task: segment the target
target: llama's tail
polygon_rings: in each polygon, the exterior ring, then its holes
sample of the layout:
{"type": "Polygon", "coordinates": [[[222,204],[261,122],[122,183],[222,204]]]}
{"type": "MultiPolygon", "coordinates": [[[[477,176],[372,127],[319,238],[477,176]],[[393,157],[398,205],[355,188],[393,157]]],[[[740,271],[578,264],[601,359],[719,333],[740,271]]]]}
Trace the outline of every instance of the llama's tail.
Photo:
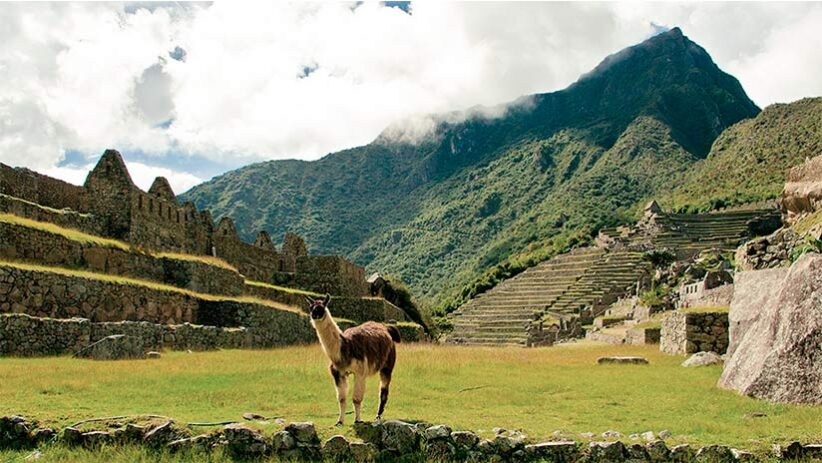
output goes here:
{"type": "Polygon", "coordinates": [[[398,328],[396,326],[392,325],[388,325],[387,330],[390,336],[395,343],[397,343],[401,342],[400,332],[398,328]]]}

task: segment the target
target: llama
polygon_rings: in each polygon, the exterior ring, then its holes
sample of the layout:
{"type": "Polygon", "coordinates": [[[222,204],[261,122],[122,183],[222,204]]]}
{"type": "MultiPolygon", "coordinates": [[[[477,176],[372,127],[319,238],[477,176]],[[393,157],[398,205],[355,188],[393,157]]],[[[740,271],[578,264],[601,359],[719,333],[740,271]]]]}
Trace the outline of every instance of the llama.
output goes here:
{"type": "Polygon", "coordinates": [[[348,387],[348,375],[354,374],[354,383],[353,400],[355,412],[355,422],[361,422],[361,406],[365,393],[367,377],[380,372],[380,401],[376,420],[380,420],[387,402],[392,373],[396,358],[395,343],[400,342],[399,330],[394,326],[388,326],[370,321],[342,332],[328,310],[330,296],[326,295],[324,300],[305,297],[310,306],[311,322],[317,332],[323,350],[330,361],[330,371],[335,383],[339,405],[339,419],[335,426],[342,426],[344,421],[348,387]]]}

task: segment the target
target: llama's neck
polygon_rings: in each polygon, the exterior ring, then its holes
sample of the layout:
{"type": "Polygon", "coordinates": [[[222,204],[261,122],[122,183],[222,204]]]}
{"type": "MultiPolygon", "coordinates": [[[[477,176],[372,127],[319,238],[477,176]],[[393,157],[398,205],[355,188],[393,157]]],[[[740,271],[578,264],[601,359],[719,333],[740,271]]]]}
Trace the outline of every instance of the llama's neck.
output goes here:
{"type": "Polygon", "coordinates": [[[323,349],[326,354],[333,363],[338,363],[341,359],[341,348],[342,332],[332,317],[330,313],[326,312],[326,315],[320,320],[312,320],[320,342],[323,349]]]}

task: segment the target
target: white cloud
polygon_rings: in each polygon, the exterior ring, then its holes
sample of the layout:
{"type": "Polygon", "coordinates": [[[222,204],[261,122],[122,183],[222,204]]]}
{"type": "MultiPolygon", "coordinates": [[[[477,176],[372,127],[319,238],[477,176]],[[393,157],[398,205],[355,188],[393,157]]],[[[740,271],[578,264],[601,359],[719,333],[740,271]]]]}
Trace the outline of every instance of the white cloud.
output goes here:
{"type": "MultiPolygon", "coordinates": [[[[125,162],[134,184],[145,191],[147,191],[155,179],[161,176],[167,179],[175,193],[179,194],[202,182],[203,179],[188,173],[175,171],[162,167],[153,166],[137,162],[125,162]]],[[[40,170],[42,173],[76,185],[82,185],[94,164],[90,163],[82,166],[66,167],[52,167],[40,170]]]]}
{"type": "Polygon", "coordinates": [[[598,63],[607,54],[643,40],[655,30],[651,23],[682,27],[684,33],[705,47],[723,69],[737,76],[753,99],[761,105],[822,94],[822,35],[822,5],[810,3],[474,3],[413,2],[411,14],[378,4],[310,3],[269,3],[219,2],[209,6],[170,4],[155,5],[150,9],[106,3],[0,4],[0,133],[0,161],[51,172],[75,179],[86,176],[76,167],[56,167],[69,149],[93,155],[108,147],[141,152],[141,163],[131,162],[133,176],[146,188],[155,174],[163,171],[178,191],[189,188],[198,176],[165,168],[169,156],[185,157],[191,154],[232,165],[267,159],[291,157],[313,159],[332,151],[369,142],[386,127],[398,121],[417,121],[415,131],[431,123],[424,115],[510,101],[521,95],[561,89],[598,63]],[[185,59],[172,59],[168,53],[179,46],[185,59]]]}

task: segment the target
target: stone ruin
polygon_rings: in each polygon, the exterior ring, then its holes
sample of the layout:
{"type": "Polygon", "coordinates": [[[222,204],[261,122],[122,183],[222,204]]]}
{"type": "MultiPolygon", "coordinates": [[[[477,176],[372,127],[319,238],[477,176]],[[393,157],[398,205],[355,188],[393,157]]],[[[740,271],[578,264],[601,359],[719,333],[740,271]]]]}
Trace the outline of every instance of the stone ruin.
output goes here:
{"type": "MultiPolygon", "coordinates": [[[[240,240],[232,219],[224,216],[215,227],[210,211],[199,211],[191,201],[180,205],[167,179],[158,176],[146,193],[135,186],[120,153],[114,150],[106,150],[82,186],[75,186],[26,169],[16,169],[0,164],[0,205],[21,200],[70,213],[75,217],[74,224],[57,223],[95,235],[120,240],[146,250],[172,252],[218,257],[236,267],[243,276],[256,281],[295,287],[315,292],[354,297],[368,296],[370,291],[363,268],[337,256],[309,256],[304,239],[293,233],[286,233],[282,249],[278,251],[267,232],[261,231],[253,245],[240,240]]],[[[21,207],[5,206],[0,209],[28,217],[21,207]]],[[[44,220],[43,216],[35,216],[34,220],[44,220]]]]}
{"type": "Polygon", "coordinates": [[[317,341],[304,309],[304,295],[332,294],[331,312],[347,326],[364,321],[396,322],[406,341],[419,340],[422,332],[419,325],[408,323],[406,313],[381,297],[373,297],[363,269],[340,256],[311,256],[303,239],[288,232],[279,251],[268,233],[260,230],[253,244],[241,241],[231,218],[225,216],[215,225],[209,210],[199,211],[191,201],[180,205],[166,178],[157,178],[147,193],[135,186],[119,153],[108,149],[80,187],[25,169],[0,166],[0,355],[56,355],[76,352],[84,346],[108,336],[126,335],[129,343],[154,350],[169,349],[259,348],[317,341]]]}

